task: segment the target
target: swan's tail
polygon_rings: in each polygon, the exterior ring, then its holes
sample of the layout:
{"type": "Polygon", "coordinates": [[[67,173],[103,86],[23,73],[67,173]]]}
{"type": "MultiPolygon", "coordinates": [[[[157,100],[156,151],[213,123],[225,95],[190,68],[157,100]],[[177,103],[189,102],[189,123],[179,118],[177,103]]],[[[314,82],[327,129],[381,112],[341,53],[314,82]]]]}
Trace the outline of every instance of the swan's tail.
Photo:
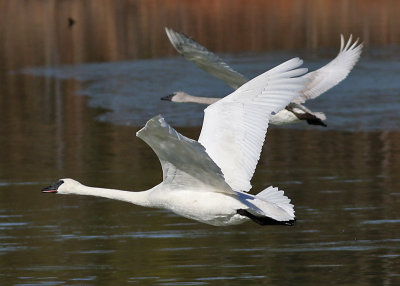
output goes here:
{"type": "Polygon", "coordinates": [[[247,202],[249,203],[248,208],[240,209],[236,210],[238,214],[249,218],[255,222],[261,225],[284,225],[293,226],[296,220],[294,213],[295,213],[293,204],[290,203],[290,199],[284,195],[284,192],[275,187],[270,186],[255,196],[251,196],[251,198],[246,198],[247,202]]]}
{"type": "Polygon", "coordinates": [[[295,213],[294,209],[294,205],[290,203],[292,201],[286,196],[285,196],[283,191],[278,189],[277,187],[270,186],[262,191],[256,195],[256,198],[260,199],[266,202],[272,203],[274,204],[285,211],[291,218],[294,218],[294,213],[295,213]]]}

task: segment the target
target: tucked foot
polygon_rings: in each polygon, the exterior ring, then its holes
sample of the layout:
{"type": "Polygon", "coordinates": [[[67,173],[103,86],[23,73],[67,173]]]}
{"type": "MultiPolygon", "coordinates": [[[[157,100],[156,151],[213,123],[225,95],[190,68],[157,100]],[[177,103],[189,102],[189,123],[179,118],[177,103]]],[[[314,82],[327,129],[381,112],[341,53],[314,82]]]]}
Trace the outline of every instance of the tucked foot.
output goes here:
{"type": "Polygon", "coordinates": [[[246,210],[242,209],[238,209],[237,212],[240,215],[245,216],[249,218],[255,222],[260,225],[282,225],[293,226],[295,223],[296,219],[287,221],[278,221],[269,217],[261,216],[257,216],[252,214],[246,210]]]}
{"type": "Polygon", "coordinates": [[[326,127],[328,126],[320,119],[314,116],[314,118],[306,119],[307,123],[311,125],[320,125],[326,127]]]}

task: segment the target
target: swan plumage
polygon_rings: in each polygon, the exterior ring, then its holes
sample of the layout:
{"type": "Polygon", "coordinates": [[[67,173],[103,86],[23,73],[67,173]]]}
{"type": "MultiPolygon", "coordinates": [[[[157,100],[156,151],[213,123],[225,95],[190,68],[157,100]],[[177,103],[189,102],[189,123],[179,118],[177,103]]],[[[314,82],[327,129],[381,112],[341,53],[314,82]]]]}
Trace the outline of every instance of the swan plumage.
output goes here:
{"type": "Polygon", "coordinates": [[[146,142],[153,150],[159,158],[163,173],[163,179],[161,183],[149,190],[140,192],[133,192],[111,189],[88,187],[72,179],[61,179],[55,184],[42,190],[45,193],[74,194],[91,195],[120,200],[143,206],[168,209],[179,215],[205,223],[218,226],[237,224],[250,219],[260,224],[277,224],[292,225],[295,219],[294,206],[279,188],[269,187],[255,195],[247,193],[251,187],[250,181],[256,167],[265,138],[271,113],[277,112],[298,96],[308,79],[301,77],[308,69],[300,68],[302,60],[294,58],[260,75],[248,82],[226,97],[206,108],[201,133],[198,141],[185,137],[170,126],[161,115],[151,118],[142,129],[137,132],[137,136],[146,142]]]}
{"type": "MultiPolygon", "coordinates": [[[[307,100],[315,98],[322,94],[333,87],[346,78],[351,70],[359,59],[362,51],[363,44],[358,44],[358,39],[352,44],[352,34],[346,44],[343,35],[341,35],[341,45],[339,53],[331,62],[317,70],[304,75],[309,81],[302,91],[300,95],[296,98],[285,108],[270,118],[270,123],[276,125],[295,123],[305,119],[309,124],[327,126],[323,121],[327,119],[325,114],[321,112],[314,112],[302,105],[307,100]]],[[[218,56],[201,45],[191,38],[181,33],[176,32],[168,28],[164,28],[171,43],[180,54],[188,60],[192,61],[200,68],[223,81],[233,88],[236,89],[249,80],[246,77],[233,69],[218,56]]],[[[175,93],[161,99],[177,102],[190,102],[204,104],[212,104],[221,98],[201,97],[193,96],[183,92],[173,92],[175,93]]]]}

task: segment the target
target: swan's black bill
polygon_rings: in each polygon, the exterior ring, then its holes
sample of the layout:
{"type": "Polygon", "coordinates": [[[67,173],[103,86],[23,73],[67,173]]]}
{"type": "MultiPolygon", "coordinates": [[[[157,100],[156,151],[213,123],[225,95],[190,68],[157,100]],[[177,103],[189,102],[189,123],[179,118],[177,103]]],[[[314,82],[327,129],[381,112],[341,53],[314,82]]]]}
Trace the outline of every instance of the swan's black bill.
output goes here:
{"type": "Polygon", "coordinates": [[[57,182],[52,185],[42,189],[42,193],[57,193],[57,191],[60,185],[64,183],[65,182],[61,180],[57,182]]]}
{"type": "Polygon", "coordinates": [[[165,96],[160,98],[161,100],[172,101],[172,99],[175,94],[171,94],[167,96],[165,96]]]}

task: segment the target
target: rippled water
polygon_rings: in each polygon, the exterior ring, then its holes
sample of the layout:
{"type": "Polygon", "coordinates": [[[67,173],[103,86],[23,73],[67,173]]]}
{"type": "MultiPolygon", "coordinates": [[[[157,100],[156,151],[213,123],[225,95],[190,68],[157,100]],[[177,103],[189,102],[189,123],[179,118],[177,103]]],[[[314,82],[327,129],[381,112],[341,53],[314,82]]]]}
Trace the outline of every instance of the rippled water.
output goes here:
{"type": "MultiPolygon", "coordinates": [[[[1,279],[5,285],[115,285],[128,284],[151,285],[241,285],[246,284],[269,285],[373,285],[378,284],[396,285],[399,281],[400,236],[398,207],[400,196],[399,163],[400,153],[398,132],[357,132],[280,129],[271,130],[253,181],[254,189],[259,190],[271,184],[284,189],[296,206],[297,224],[293,227],[274,226],[261,227],[251,222],[233,227],[214,227],[191,221],[162,210],[147,209],[121,202],[92,197],[47,195],[41,194],[39,189],[60,177],[71,176],[90,185],[128,189],[143,190],[159,182],[161,175],[159,164],[150,148],[134,136],[135,127],[119,127],[90,120],[92,129],[101,128],[104,132],[81,136],[82,154],[92,151],[94,157],[81,155],[79,160],[66,149],[58,170],[57,161],[41,162],[37,152],[24,153],[25,159],[32,170],[32,175],[22,164],[18,169],[30,180],[20,181],[18,173],[0,181],[0,253],[1,279]],[[112,146],[101,146],[111,141],[117,142],[112,146]]],[[[200,128],[183,128],[181,132],[194,138],[200,128]]],[[[57,154],[52,140],[43,146],[51,154],[57,154]]],[[[16,166],[10,161],[10,171],[16,166]]],[[[1,166],[4,171],[7,165],[3,162],[1,166]]],[[[66,145],[74,143],[67,139],[66,145]]],[[[27,140],[36,140],[28,135],[27,140]]]]}
{"type": "Polygon", "coordinates": [[[0,285],[328,285],[400,285],[400,124],[399,53],[397,19],[393,18],[399,4],[395,1],[340,1],[296,1],[257,1],[242,7],[240,1],[203,1],[97,1],[8,1],[1,10],[0,83],[0,285]],[[272,184],[283,189],[295,205],[297,224],[293,227],[276,226],[262,227],[252,222],[230,227],[213,227],[179,217],[167,211],[144,208],[121,202],[92,197],[51,195],[42,194],[39,190],[60,178],[72,177],[88,185],[139,191],[152,187],[161,181],[161,168],[154,152],[134,134],[151,117],[160,113],[184,135],[193,138],[199,136],[203,106],[167,103],[158,98],[176,90],[184,90],[196,95],[223,96],[231,91],[229,87],[207,75],[174,53],[162,31],[165,25],[176,27],[200,37],[209,48],[232,53],[220,55],[233,67],[249,78],[291,57],[301,56],[311,71],[325,64],[337,54],[340,33],[354,33],[366,43],[362,58],[346,80],[320,98],[307,103],[309,109],[326,112],[328,128],[299,124],[286,127],[270,127],[258,167],[252,181],[254,193],[272,184]],[[66,20],[70,15],[76,19],[76,26],[68,29],[66,20]]]}

